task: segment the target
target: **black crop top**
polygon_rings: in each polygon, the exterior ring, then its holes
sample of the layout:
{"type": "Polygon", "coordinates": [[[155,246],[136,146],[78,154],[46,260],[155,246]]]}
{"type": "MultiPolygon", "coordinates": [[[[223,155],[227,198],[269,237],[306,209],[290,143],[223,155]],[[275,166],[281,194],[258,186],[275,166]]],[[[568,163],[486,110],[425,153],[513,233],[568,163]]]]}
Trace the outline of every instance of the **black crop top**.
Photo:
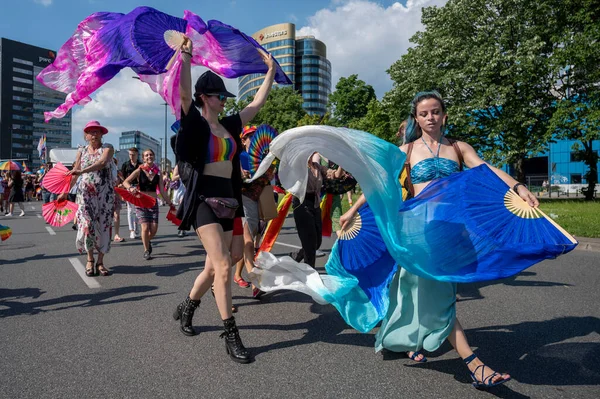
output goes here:
{"type": "Polygon", "coordinates": [[[149,180],[147,175],[146,174],[143,170],[140,170],[139,179],[139,190],[145,192],[155,192],[159,182],[159,178],[158,174],[154,175],[153,179],[149,180]]]}

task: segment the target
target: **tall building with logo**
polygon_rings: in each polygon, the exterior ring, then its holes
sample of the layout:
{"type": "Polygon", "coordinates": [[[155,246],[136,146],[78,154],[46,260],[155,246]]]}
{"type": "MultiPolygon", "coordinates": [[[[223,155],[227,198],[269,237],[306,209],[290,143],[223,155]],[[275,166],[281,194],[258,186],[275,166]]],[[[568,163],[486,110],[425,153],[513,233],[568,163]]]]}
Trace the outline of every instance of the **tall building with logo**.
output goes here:
{"type": "MultiPolygon", "coordinates": [[[[251,35],[254,39],[272,54],[292,81],[295,89],[302,95],[304,101],[303,106],[307,113],[321,115],[325,114],[329,95],[331,91],[331,64],[327,57],[325,43],[312,36],[296,37],[295,25],[291,23],[283,23],[264,28],[251,35]]],[[[251,74],[238,79],[238,99],[243,100],[255,95],[264,80],[264,74],[251,74]]]]}
{"type": "Polygon", "coordinates": [[[119,150],[127,154],[127,150],[133,147],[137,148],[140,153],[140,161],[142,161],[142,152],[147,149],[152,149],[155,154],[155,163],[162,163],[161,151],[162,147],[159,141],[145,133],[135,130],[137,131],[130,131],[122,132],[119,141],[119,150]]]}
{"type": "Polygon", "coordinates": [[[0,37],[0,159],[20,159],[37,168],[41,163],[37,146],[41,137],[46,135],[46,154],[53,148],[68,148],[72,146],[71,133],[71,112],[61,119],[53,119],[48,123],[44,122],[43,111],[52,111],[65,101],[66,95],[46,87],[39,83],[35,78],[43,69],[54,61],[55,55],[54,51],[0,37]]]}

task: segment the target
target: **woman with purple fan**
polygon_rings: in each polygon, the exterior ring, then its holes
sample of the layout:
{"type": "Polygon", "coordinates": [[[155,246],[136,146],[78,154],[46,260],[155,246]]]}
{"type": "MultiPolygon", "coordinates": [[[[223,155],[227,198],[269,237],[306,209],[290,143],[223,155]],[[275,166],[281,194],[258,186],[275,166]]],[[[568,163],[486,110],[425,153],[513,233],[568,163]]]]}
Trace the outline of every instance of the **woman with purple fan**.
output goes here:
{"type": "Polygon", "coordinates": [[[239,136],[243,126],[255,116],[266,101],[275,76],[276,64],[270,55],[260,53],[268,69],[265,79],[252,102],[239,113],[219,119],[219,114],[223,111],[226,98],[235,96],[226,90],[223,80],[213,72],[207,71],[196,81],[194,96],[191,89],[191,60],[193,48],[192,41],[185,36],[181,51],[182,64],[180,74],[181,126],[176,139],[176,155],[179,160],[178,166],[186,191],[182,205],[178,209],[177,217],[182,221],[180,229],[188,229],[191,225],[195,229],[205,249],[207,256],[204,269],[196,279],[188,297],[175,308],[174,318],[180,321],[180,331],[186,335],[196,335],[192,325],[193,313],[200,303],[201,298],[214,283],[214,294],[219,312],[224,324],[224,331],[220,336],[225,339],[226,352],[235,362],[248,363],[252,360],[250,353],[243,345],[232,312],[232,301],[230,275],[231,259],[229,251],[234,224],[234,218],[244,216],[241,204],[241,188],[242,180],[239,156],[242,148],[239,136]]]}
{"type": "MultiPolygon", "coordinates": [[[[457,351],[466,364],[473,380],[473,385],[478,388],[487,388],[507,382],[511,377],[507,374],[499,373],[484,365],[470,348],[463,329],[456,316],[456,283],[425,279],[401,269],[395,275],[390,288],[390,304],[388,312],[376,336],[376,350],[386,349],[396,352],[406,352],[411,359],[417,362],[423,362],[427,360],[419,351],[423,349],[430,351],[436,350],[447,339],[457,351]]],[[[399,148],[406,153],[407,182],[405,186],[413,197],[419,195],[431,181],[461,171],[464,165],[471,168],[484,164],[472,147],[466,143],[452,140],[445,137],[446,107],[439,93],[433,92],[417,93],[411,104],[411,111],[404,134],[404,144],[399,148]]],[[[539,203],[533,194],[523,185],[501,170],[488,165],[496,175],[517,192],[522,199],[528,202],[530,206],[537,207],[539,203]]],[[[340,220],[343,228],[366,201],[364,194],[340,220]]]]}

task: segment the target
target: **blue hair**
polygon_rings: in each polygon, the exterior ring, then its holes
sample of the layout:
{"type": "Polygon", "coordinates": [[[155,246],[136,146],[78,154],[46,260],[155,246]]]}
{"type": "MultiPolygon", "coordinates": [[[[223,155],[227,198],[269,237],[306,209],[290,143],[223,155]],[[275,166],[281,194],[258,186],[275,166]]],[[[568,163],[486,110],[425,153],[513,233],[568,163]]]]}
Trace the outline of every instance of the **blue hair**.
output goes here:
{"type": "MultiPolygon", "coordinates": [[[[417,93],[411,102],[410,114],[406,121],[407,122],[404,137],[404,144],[413,142],[422,136],[422,132],[416,119],[416,110],[419,103],[427,99],[433,99],[438,100],[442,108],[442,112],[446,113],[446,106],[441,95],[438,91],[432,90],[434,91],[426,91],[417,93]]],[[[442,125],[441,129],[443,135],[446,126],[442,125]]]]}

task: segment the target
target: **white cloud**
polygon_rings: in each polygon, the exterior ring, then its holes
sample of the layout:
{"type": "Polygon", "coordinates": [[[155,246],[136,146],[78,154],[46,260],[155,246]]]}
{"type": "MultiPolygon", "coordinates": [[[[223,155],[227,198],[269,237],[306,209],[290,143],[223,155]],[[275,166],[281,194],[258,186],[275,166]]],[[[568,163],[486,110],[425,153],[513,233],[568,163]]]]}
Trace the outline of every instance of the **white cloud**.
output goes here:
{"type": "Polygon", "coordinates": [[[34,3],[40,4],[44,6],[50,6],[52,4],[53,0],[34,0],[34,3]]]}
{"type": "Polygon", "coordinates": [[[379,98],[392,88],[392,83],[386,70],[408,50],[410,37],[423,28],[421,22],[421,8],[428,6],[443,6],[447,0],[408,0],[405,6],[398,2],[386,7],[372,1],[360,0],[334,0],[332,9],[321,9],[309,18],[309,25],[300,28],[297,32],[297,36],[312,35],[327,44],[327,58],[332,62],[332,91],[340,77],[346,77],[352,74],[358,74],[360,79],[373,86],[379,98]]]}
{"type": "MultiPolygon", "coordinates": [[[[158,140],[164,139],[165,113],[164,102],[161,97],[150,89],[148,85],[134,78],[135,74],[131,69],[126,68],[102,87],[92,96],[93,101],[83,106],[74,108],[72,122],[72,143],[74,147],[84,143],[83,134],[83,127],[91,120],[97,120],[109,129],[109,133],[104,137],[104,141],[112,144],[117,150],[121,133],[125,131],[138,130],[150,135],[158,140]]],[[[169,127],[176,121],[169,107],[167,114],[167,141],[173,133],[169,127]]],[[[224,79],[227,89],[235,95],[237,92],[237,79],[224,79]]],[[[193,82],[207,69],[203,67],[193,67],[192,72],[193,82]]],[[[168,147],[168,156],[173,160],[172,151],[168,147]]]]}

